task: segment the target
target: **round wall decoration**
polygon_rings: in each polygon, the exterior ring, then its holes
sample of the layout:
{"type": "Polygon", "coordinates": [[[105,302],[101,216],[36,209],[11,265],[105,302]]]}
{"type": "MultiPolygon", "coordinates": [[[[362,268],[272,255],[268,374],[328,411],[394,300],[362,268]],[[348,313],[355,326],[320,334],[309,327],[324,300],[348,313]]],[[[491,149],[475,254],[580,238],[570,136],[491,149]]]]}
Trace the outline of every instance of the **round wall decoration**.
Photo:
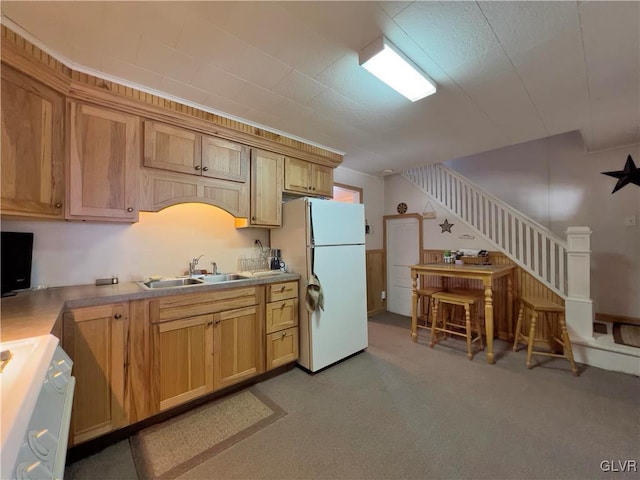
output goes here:
{"type": "Polygon", "coordinates": [[[403,202],[397,205],[397,211],[399,214],[403,214],[407,212],[407,204],[403,202]]]}

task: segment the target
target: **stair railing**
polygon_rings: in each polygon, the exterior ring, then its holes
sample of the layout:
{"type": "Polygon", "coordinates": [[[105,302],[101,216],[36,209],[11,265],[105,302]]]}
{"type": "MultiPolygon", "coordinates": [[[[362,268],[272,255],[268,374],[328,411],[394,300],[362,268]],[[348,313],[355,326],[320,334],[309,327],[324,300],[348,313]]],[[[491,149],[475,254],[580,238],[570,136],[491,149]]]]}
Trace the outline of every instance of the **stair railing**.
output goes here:
{"type": "Polygon", "coordinates": [[[522,268],[528,272],[561,297],[567,299],[567,242],[555,235],[546,228],[504,202],[483,190],[458,173],[440,164],[433,164],[427,166],[406,170],[401,175],[410,181],[445,208],[483,236],[522,268]]]}

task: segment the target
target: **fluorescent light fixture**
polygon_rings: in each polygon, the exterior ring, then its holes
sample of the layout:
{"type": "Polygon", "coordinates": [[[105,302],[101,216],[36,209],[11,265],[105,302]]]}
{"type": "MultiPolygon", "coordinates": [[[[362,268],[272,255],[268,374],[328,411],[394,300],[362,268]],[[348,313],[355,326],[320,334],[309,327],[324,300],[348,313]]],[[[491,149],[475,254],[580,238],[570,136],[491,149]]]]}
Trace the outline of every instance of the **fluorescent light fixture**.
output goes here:
{"type": "Polygon", "coordinates": [[[424,72],[407,57],[385,37],[381,36],[362,50],[359,54],[359,63],[371,73],[395,90],[413,102],[421,99],[436,92],[436,84],[424,72]]]}

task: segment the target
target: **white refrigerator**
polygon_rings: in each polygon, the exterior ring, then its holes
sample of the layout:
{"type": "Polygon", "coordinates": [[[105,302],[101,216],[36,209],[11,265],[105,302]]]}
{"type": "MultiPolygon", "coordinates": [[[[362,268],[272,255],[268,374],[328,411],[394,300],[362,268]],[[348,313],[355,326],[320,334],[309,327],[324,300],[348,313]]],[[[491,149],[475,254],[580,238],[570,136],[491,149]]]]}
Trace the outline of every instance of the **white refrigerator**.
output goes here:
{"type": "Polygon", "coordinates": [[[271,230],[271,248],[279,248],[289,272],[301,274],[299,304],[299,364],[311,372],[316,372],[351,355],[364,350],[368,345],[366,293],[365,240],[364,205],[309,198],[301,198],[289,201],[283,205],[283,228],[271,230]],[[305,306],[305,300],[307,283],[312,273],[316,273],[324,294],[324,310],[318,309],[310,315],[305,306]]]}

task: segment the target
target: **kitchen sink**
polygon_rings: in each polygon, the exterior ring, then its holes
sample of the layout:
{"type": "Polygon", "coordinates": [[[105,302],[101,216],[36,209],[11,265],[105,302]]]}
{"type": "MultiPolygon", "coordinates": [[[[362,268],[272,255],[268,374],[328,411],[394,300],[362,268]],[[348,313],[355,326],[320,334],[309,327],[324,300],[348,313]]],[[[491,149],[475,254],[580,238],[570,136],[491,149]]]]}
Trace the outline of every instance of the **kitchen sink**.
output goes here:
{"type": "Polygon", "coordinates": [[[217,283],[233,281],[243,280],[251,277],[249,277],[238,274],[232,273],[223,273],[221,274],[211,274],[200,277],[205,283],[217,283]]]}
{"type": "Polygon", "coordinates": [[[189,286],[196,285],[200,285],[204,284],[204,281],[198,278],[192,278],[176,278],[172,279],[150,280],[146,282],[143,282],[140,284],[149,289],[159,289],[179,287],[189,286]]]}

